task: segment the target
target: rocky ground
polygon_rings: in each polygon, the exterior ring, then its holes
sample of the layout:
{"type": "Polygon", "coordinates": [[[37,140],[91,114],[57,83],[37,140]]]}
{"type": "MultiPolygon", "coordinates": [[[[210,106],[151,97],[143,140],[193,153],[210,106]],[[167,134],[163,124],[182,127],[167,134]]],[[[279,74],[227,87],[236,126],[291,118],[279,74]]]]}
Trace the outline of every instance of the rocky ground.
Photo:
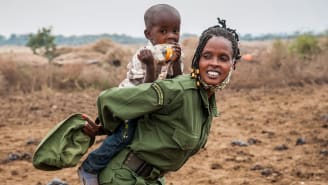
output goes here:
{"type": "MultiPolygon", "coordinates": [[[[281,185],[321,185],[328,184],[328,84],[317,86],[289,87],[273,89],[233,90],[226,90],[217,94],[218,104],[221,115],[214,120],[210,136],[206,147],[196,155],[191,158],[183,168],[178,171],[167,174],[167,185],[207,185],[211,184],[254,185],[274,184],[281,185]]],[[[54,125],[72,113],[77,112],[89,113],[92,117],[96,117],[95,98],[99,92],[95,90],[69,93],[55,92],[50,90],[24,95],[11,95],[0,98],[0,165],[0,180],[2,185],[24,184],[31,185],[44,185],[59,180],[71,185],[78,185],[77,167],[51,172],[42,171],[34,169],[31,163],[31,156],[39,142],[54,125]]],[[[101,142],[102,138],[98,138],[96,147],[101,142]]]]}

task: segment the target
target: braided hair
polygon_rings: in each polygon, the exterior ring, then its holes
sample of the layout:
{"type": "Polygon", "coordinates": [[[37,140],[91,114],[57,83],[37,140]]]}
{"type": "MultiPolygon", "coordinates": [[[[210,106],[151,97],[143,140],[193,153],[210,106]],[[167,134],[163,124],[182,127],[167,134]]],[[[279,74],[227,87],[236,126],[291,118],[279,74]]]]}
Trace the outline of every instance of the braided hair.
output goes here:
{"type": "MultiPolygon", "coordinates": [[[[192,78],[200,79],[199,74],[199,61],[201,57],[202,52],[205,46],[209,39],[213,37],[223,37],[227,39],[231,42],[232,46],[233,53],[232,58],[233,56],[233,69],[235,69],[235,66],[237,62],[241,57],[240,52],[238,45],[239,37],[236,31],[236,30],[226,27],[226,21],[222,19],[219,18],[217,19],[219,24],[208,28],[202,33],[199,39],[199,42],[192,60],[192,65],[191,63],[192,70],[191,74],[192,78]]],[[[200,86],[200,82],[198,80],[197,82],[197,86],[200,86]]]]}

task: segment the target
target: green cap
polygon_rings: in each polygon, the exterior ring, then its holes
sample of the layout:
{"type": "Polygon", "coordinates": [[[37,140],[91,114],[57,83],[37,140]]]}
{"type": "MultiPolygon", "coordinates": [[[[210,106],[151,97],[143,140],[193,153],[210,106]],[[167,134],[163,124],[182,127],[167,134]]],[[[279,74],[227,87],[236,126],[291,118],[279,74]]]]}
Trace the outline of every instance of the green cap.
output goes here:
{"type": "Polygon", "coordinates": [[[82,114],[78,113],[73,114],[58,124],[53,128],[50,131],[43,139],[37,147],[32,159],[32,162],[35,168],[46,171],[57,170],[68,167],[72,167],[76,165],[84,154],[86,153],[88,149],[94,142],[95,138],[92,138],[82,132],[82,128],[83,128],[86,121],[82,118],[82,114]]]}

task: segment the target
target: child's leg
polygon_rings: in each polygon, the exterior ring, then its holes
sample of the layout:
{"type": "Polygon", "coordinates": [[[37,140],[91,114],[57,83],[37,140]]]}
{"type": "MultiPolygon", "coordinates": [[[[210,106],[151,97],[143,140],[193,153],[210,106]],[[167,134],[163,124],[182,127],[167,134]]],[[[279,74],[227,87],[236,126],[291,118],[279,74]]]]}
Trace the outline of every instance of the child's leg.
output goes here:
{"type": "Polygon", "coordinates": [[[87,158],[83,163],[81,167],[86,171],[86,172],[95,174],[99,173],[101,169],[105,168],[106,166],[109,162],[111,158],[123,148],[130,143],[134,135],[137,120],[129,120],[126,127],[126,125],[124,125],[120,126],[117,131],[116,131],[111,135],[106,138],[100,146],[100,147],[90,153],[87,158]]]}
{"type": "Polygon", "coordinates": [[[98,175],[96,174],[92,174],[87,172],[80,167],[78,170],[78,174],[80,181],[82,185],[99,185],[98,180],[98,175]]]}

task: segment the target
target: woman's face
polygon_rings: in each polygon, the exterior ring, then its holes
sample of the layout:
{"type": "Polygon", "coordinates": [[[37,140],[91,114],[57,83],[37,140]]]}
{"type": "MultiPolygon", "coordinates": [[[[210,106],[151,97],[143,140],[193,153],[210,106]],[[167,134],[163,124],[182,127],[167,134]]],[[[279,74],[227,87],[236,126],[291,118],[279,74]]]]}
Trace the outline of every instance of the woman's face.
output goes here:
{"type": "Polygon", "coordinates": [[[233,53],[232,46],[231,42],[227,39],[223,37],[219,37],[213,36],[215,37],[210,38],[206,44],[201,54],[199,63],[200,77],[206,84],[211,85],[217,85],[221,83],[228,75],[233,63],[233,53]]]}

